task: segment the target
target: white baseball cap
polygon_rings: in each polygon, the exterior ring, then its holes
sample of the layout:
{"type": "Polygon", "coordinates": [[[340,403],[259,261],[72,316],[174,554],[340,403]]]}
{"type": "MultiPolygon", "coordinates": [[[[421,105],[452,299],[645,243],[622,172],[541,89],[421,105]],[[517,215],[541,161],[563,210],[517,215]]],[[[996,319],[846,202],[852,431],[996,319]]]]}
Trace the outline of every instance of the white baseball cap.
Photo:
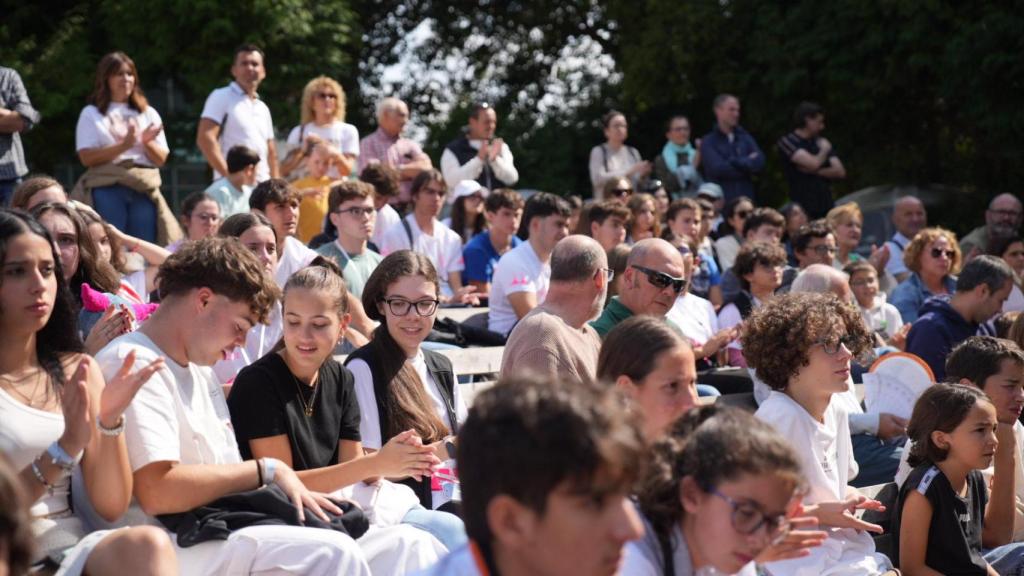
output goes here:
{"type": "Polygon", "coordinates": [[[453,204],[458,198],[475,194],[479,192],[485,199],[490,192],[477,181],[467,179],[459,182],[453,190],[449,198],[449,202],[453,204]]]}

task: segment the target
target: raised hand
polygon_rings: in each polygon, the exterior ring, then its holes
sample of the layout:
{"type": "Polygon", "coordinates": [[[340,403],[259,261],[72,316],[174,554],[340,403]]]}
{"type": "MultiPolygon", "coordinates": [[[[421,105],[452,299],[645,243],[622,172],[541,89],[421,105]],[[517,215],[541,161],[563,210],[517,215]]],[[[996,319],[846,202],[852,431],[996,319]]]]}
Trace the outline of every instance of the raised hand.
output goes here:
{"type": "Polygon", "coordinates": [[[805,513],[802,505],[798,504],[790,516],[790,529],[782,539],[769,545],[756,558],[757,563],[765,563],[802,557],[810,555],[810,549],[821,545],[827,537],[827,532],[813,529],[818,526],[818,519],[805,513]]]}
{"type": "Polygon", "coordinates": [[[131,330],[131,317],[127,309],[120,308],[112,304],[108,306],[101,318],[94,325],[87,336],[85,342],[85,349],[88,354],[95,355],[113,339],[131,330]]]}
{"type": "Polygon", "coordinates": [[[880,278],[884,273],[886,264],[887,264],[890,258],[890,251],[887,244],[883,244],[882,248],[872,245],[871,253],[868,259],[875,269],[880,278]]]}
{"type": "Polygon", "coordinates": [[[90,400],[87,385],[89,359],[83,359],[78,365],[73,376],[64,386],[61,392],[61,406],[64,417],[65,429],[59,441],[62,448],[73,458],[83,451],[91,438],[92,428],[92,420],[90,412],[90,400]]]}
{"type": "Polygon", "coordinates": [[[122,145],[129,149],[135,145],[138,141],[137,124],[134,122],[129,122],[127,128],[126,134],[122,140],[122,145]]]}
{"type": "Polygon", "coordinates": [[[142,144],[146,144],[157,138],[163,129],[162,124],[152,124],[142,131],[141,140],[142,144]]]}
{"type": "Polygon", "coordinates": [[[855,516],[857,510],[865,509],[884,511],[886,507],[876,500],[871,499],[859,493],[854,493],[842,501],[824,502],[808,507],[808,512],[817,517],[821,525],[842,528],[852,528],[881,534],[884,530],[878,525],[863,521],[855,516]]]}
{"type": "Polygon", "coordinates": [[[146,366],[134,372],[131,371],[136,359],[136,353],[133,349],[125,358],[120,369],[105,385],[101,397],[99,414],[100,422],[104,427],[113,428],[118,425],[118,421],[131,402],[138,390],[159,370],[165,366],[164,358],[158,358],[146,366]]]}

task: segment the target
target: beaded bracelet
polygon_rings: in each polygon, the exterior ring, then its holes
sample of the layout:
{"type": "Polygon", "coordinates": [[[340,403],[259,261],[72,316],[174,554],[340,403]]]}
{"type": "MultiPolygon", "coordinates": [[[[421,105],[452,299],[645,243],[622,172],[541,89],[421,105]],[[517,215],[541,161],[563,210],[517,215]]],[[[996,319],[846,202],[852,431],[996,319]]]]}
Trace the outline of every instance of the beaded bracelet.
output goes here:
{"type": "Polygon", "coordinates": [[[46,479],[39,467],[39,458],[32,461],[31,468],[33,473],[38,481],[48,490],[52,490],[53,487],[46,479]]]}

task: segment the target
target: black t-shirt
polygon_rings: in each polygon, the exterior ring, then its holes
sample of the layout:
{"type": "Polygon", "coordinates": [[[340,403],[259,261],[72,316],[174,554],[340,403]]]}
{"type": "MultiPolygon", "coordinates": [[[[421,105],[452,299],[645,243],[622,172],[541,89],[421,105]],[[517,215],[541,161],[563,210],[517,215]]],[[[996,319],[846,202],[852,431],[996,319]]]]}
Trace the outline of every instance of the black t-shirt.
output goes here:
{"type": "Polygon", "coordinates": [[[333,359],[328,359],[319,370],[312,416],[306,417],[299,393],[308,404],[313,395],[313,389],[297,381],[278,352],[266,355],[240,371],[234,382],[228,401],[232,423],[241,454],[246,459],[253,458],[249,445],[250,440],[281,435],[287,435],[292,454],[293,469],[297,471],[324,467],[338,463],[339,440],[359,441],[360,414],[352,374],[333,359]]]}
{"type": "MultiPolygon", "coordinates": [[[[791,159],[792,155],[801,148],[815,157],[820,151],[817,142],[798,136],[795,132],[791,132],[777,141],[777,148],[783,160],[784,171],[790,188],[790,199],[801,204],[811,220],[824,217],[834,204],[828,180],[821,176],[800,171],[791,159]]],[[[827,166],[835,153],[833,149],[829,154],[822,166],[827,166]]]]}
{"type": "Polygon", "coordinates": [[[901,519],[903,506],[910,491],[915,490],[924,495],[932,506],[932,517],[930,522],[925,562],[927,566],[948,576],[987,576],[987,564],[982,555],[982,526],[985,508],[987,504],[987,490],[982,472],[975,470],[968,474],[966,495],[963,499],[957,494],[944,474],[933,464],[924,464],[914,469],[900,489],[893,521],[894,561],[899,563],[899,543],[901,519]]]}

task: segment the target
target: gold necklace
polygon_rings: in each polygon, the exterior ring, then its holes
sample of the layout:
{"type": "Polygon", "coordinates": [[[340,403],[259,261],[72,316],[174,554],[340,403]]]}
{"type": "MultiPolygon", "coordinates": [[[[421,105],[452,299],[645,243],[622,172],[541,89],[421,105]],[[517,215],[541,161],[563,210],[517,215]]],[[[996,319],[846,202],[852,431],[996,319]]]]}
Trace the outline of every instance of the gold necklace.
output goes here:
{"type": "MultiPolygon", "coordinates": [[[[36,372],[36,381],[29,396],[27,396],[18,389],[18,383],[28,379],[27,376],[16,381],[10,378],[6,375],[0,375],[0,379],[10,384],[8,390],[23,400],[28,407],[36,408],[35,403],[36,398],[43,380],[42,376],[44,371],[40,367],[36,372]]],[[[46,405],[46,399],[44,398],[42,406],[46,405]]]]}
{"type": "Polygon", "coordinates": [[[303,407],[303,411],[306,417],[310,417],[313,415],[315,407],[315,402],[319,386],[316,384],[313,385],[313,393],[308,402],[305,399],[302,388],[304,386],[296,376],[292,372],[293,379],[296,385],[299,400],[303,407]]]}

